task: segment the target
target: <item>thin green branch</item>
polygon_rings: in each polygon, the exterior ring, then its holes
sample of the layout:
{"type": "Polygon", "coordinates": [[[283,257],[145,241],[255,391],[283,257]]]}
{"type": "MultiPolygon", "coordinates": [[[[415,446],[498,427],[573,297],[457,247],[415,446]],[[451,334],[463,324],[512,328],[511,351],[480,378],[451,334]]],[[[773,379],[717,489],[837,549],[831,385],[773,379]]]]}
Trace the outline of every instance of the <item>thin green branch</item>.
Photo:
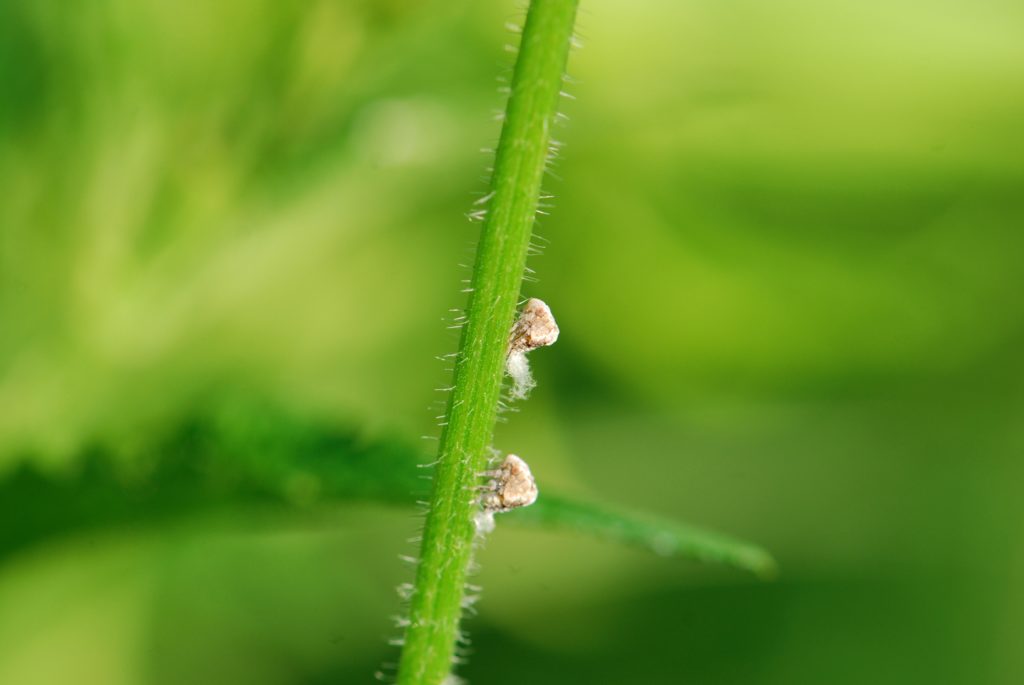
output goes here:
{"type": "Polygon", "coordinates": [[[450,673],[462,610],[465,583],[473,549],[474,490],[486,465],[499,401],[509,333],[519,295],[534,220],[576,14],[577,0],[532,0],[524,26],[491,183],[491,197],[482,230],[471,283],[471,291],[439,453],[430,507],[427,517],[398,676],[399,685],[439,685],[450,673]]]}

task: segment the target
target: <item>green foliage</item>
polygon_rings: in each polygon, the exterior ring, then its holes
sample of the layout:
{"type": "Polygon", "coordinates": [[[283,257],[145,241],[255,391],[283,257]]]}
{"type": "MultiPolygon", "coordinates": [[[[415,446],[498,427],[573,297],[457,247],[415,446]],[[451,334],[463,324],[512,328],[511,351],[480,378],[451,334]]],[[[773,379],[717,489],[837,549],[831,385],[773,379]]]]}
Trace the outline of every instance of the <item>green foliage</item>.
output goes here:
{"type": "Polygon", "coordinates": [[[561,496],[556,493],[547,493],[533,505],[518,512],[510,519],[518,524],[562,528],[618,542],[636,545],[666,557],[675,556],[705,562],[726,564],[769,578],[776,574],[776,563],[763,548],[722,535],[648,515],[622,511],[605,504],[581,501],[561,496]]]}
{"type": "Polygon", "coordinates": [[[258,506],[300,508],[362,500],[408,505],[426,489],[416,466],[416,452],[397,439],[369,439],[354,428],[304,419],[268,406],[235,406],[228,410],[195,417],[149,442],[135,445],[129,450],[108,444],[89,447],[74,458],[75,468],[69,473],[47,473],[27,459],[0,480],[0,558],[48,538],[96,528],[154,525],[171,518],[258,506]]]}
{"type": "MultiPolygon", "coordinates": [[[[545,186],[558,200],[536,230],[551,240],[523,293],[551,303],[565,334],[531,362],[540,384],[529,402],[496,429],[495,446],[527,456],[544,496],[534,509],[508,513],[480,554],[483,600],[468,624],[474,651],[462,674],[476,684],[648,683],[1015,684],[1024,681],[1020,482],[1024,482],[1024,316],[1019,257],[1024,251],[1021,3],[835,2],[587,1],[580,19],[585,48],[574,53],[566,153],[545,186]],[[768,545],[786,572],[771,584],[717,565],[677,564],[618,545],[522,525],[561,493],[581,493],[601,509],[658,512],[661,521],[696,521],[768,545]]],[[[261,431],[294,421],[339,437],[338,454],[395,450],[395,461],[435,458],[408,438],[436,432],[435,388],[452,384],[433,356],[454,351],[458,337],[438,322],[457,297],[479,226],[464,221],[497,138],[495,73],[511,63],[503,23],[521,18],[514,1],[232,0],[184,4],[176,0],[10,0],[0,3],[0,522],[6,540],[0,572],[0,682],[22,685],[281,685],[365,682],[382,662],[394,662],[395,586],[412,578],[395,554],[411,555],[422,520],[405,501],[317,496],[305,466],[289,490],[247,451],[214,468],[256,492],[243,498],[197,465],[178,504],[156,518],[145,514],[158,452],[188,430],[231,431],[217,407],[239,397],[262,397],[287,411],[267,410],[261,431]]],[[[345,492],[379,488],[349,481],[345,492]]]]}
{"type": "MultiPolygon", "coordinates": [[[[45,473],[27,459],[0,480],[0,562],[29,547],[78,533],[109,529],[136,529],[164,525],[175,520],[259,509],[293,512],[311,511],[365,501],[411,508],[428,494],[423,453],[397,437],[370,436],[352,427],[295,415],[272,405],[246,403],[198,416],[165,435],[130,450],[97,443],[76,457],[73,474],[45,473]]],[[[772,560],[760,549],[689,527],[641,515],[611,511],[595,503],[548,493],[531,508],[514,512],[503,518],[531,527],[567,530],[643,547],[664,555],[724,563],[761,574],[771,571],[772,560]]]]}

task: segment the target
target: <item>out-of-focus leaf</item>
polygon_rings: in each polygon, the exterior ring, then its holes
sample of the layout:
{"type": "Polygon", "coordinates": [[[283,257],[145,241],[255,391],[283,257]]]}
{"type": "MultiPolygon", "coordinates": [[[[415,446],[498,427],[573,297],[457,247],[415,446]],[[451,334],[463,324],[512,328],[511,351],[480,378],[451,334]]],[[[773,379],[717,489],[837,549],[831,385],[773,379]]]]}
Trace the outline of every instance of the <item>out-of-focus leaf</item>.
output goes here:
{"type": "MultiPolygon", "coordinates": [[[[24,547],[59,535],[99,528],[125,528],[161,522],[173,518],[251,506],[273,506],[298,510],[348,501],[374,501],[406,506],[424,498],[428,487],[423,454],[405,441],[391,437],[367,438],[351,427],[295,417],[279,410],[247,407],[186,421],[180,428],[141,447],[94,446],[84,450],[74,476],[45,474],[29,460],[0,479],[0,559],[24,547]]],[[[623,512],[546,493],[535,505],[505,517],[518,524],[573,530],[618,542],[639,545],[660,554],[731,565],[765,576],[774,572],[774,562],[764,550],[749,544],[658,518],[623,512]]]]}
{"type": "Polygon", "coordinates": [[[300,419],[280,411],[247,407],[191,420],[150,444],[128,448],[107,445],[88,447],[80,457],[73,475],[43,473],[30,459],[0,479],[0,557],[47,537],[94,528],[134,526],[170,518],[248,506],[274,506],[307,509],[321,503],[361,500],[405,504],[422,497],[428,485],[416,463],[420,455],[404,441],[383,436],[370,439],[350,427],[300,419]]]}
{"type": "Polygon", "coordinates": [[[545,493],[530,507],[517,511],[509,518],[518,524],[567,529],[609,540],[639,546],[661,555],[692,559],[697,561],[721,563],[752,572],[764,578],[774,577],[777,569],[775,561],[767,551],[755,545],[720,534],[650,515],[614,509],[601,504],[545,493]]]}

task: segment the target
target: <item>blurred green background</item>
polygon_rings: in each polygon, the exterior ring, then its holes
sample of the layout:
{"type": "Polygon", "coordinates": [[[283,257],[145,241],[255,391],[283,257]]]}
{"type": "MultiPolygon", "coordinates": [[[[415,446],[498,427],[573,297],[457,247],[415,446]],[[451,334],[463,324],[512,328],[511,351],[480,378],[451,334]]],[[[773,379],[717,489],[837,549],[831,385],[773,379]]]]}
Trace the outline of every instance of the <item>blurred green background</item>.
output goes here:
{"type": "MultiPolygon", "coordinates": [[[[555,207],[537,231],[550,242],[524,292],[549,301],[563,329],[558,345],[533,355],[539,388],[498,430],[496,446],[527,456],[543,488],[554,487],[734,533],[769,547],[783,570],[773,583],[560,533],[500,526],[481,553],[479,615],[468,620],[474,654],[461,673],[476,683],[1024,683],[1024,354],[1024,5],[1015,1],[583,1],[579,24],[585,47],[572,55],[564,157],[548,184],[555,207]]],[[[449,378],[434,356],[454,351],[457,335],[441,320],[457,305],[477,227],[463,217],[483,190],[502,100],[494,78],[511,67],[505,23],[523,18],[515,2],[370,1],[2,0],[0,12],[0,482],[28,464],[57,480],[78,477],[87,445],[114,446],[125,473],[141,467],[148,444],[186,422],[252,400],[358,427],[367,437],[435,435],[436,392],[449,378]]],[[[401,610],[393,588],[413,575],[395,556],[412,553],[419,520],[411,509],[362,502],[265,516],[232,510],[52,537],[4,556],[0,568],[0,684],[359,684],[396,656],[390,616],[401,610]]]]}

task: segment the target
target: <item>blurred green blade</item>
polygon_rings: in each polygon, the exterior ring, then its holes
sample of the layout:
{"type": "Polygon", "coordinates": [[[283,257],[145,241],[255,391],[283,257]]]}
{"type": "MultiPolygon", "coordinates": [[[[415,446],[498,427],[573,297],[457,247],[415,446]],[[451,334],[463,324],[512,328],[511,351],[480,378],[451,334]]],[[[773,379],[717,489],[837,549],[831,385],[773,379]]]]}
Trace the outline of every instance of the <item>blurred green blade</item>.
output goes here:
{"type": "Polygon", "coordinates": [[[691,559],[696,561],[720,563],[752,572],[763,578],[773,577],[777,570],[776,562],[767,551],[757,546],[724,535],[649,515],[612,509],[603,505],[549,494],[545,492],[534,505],[516,512],[510,519],[520,524],[566,529],[621,543],[642,547],[660,555],[691,559]]]}
{"type": "MultiPolygon", "coordinates": [[[[334,425],[288,414],[270,406],[243,406],[184,422],[176,429],[143,445],[128,449],[105,446],[88,447],[78,456],[73,473],[47,473],[27,462],[0,477],[0,559],[47,539],[82,531],[158,524],[178,518],[263,505],[294,512],[343,502],[370,501],[407,506],[426,496],[429,486],[422,454],[405,440],[384,436],[369,438],[350,426],[334,425]]],[[[774,561],[765,551],[755,546],[674,522],[546,493],[532,506],[515,512],[507,519],[519,524],[571,530],[626,544],[641,546],[658,554],[721,563],[768,576],[774,572],[774,561]]]]}
{"type": "Polygon", "coordinates": [[[238,408],[181,422],[174,430],[129,448],[103,444],[89,447],[77,454],[71,472],[46,472],[26,458],[19,467],[0,476],[0,559],[47,538],[88,530],[158,524],[178,518],[255,507],[301,511],[325,504],[353,501],[373,501],[406,505],[423,495],[428,485],[418,464],[419,455],[406,441],[386,436],[367,437],[364,432],[348,426],[312,421],[269,407],[238,408]]]}

